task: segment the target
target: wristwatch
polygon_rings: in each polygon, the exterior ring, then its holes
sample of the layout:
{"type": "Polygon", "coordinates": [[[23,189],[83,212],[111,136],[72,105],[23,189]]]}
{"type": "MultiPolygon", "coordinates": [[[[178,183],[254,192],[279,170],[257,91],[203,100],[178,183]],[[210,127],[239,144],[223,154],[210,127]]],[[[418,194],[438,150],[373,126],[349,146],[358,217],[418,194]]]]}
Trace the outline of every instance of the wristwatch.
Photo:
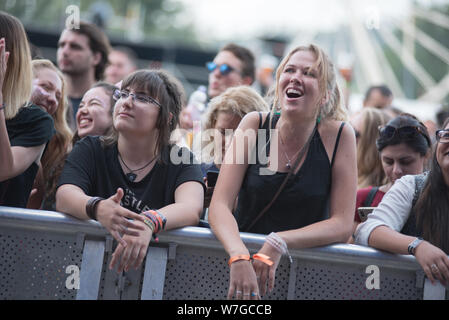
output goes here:
{"type": "Polygon", "coordinates": [[[419,237],[418,237],[408,245],[408,253],[412,255],[415,255],[415,251],[419,244],[420,244],[424,241],[423,238],[419,237]]]}

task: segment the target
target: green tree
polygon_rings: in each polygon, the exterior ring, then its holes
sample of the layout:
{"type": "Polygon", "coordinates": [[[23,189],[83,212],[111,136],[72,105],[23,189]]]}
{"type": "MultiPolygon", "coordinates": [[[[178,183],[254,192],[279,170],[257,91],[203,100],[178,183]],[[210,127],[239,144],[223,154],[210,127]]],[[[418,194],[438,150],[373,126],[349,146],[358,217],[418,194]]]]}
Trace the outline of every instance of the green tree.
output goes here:
{"type": "Polygon", "coordinates": [[[76,5],[80,8],[81,19],[91,21],[95,18],[102,18],[106,32],[111,35],[139,40],[154,39],[160,40],[167,39],[186,42],[197,42],[192,22],[183,22],[180,17],[184,9],[183,4],[175,0],[132,0],[128,1],[118,0],[33,0],[20,1],[16,0],[7,0],[0,3],[0,9],[10,13],[18,18],[27,26],[52,30],[61,30],[65,24],[67,6],[76,5]]]}

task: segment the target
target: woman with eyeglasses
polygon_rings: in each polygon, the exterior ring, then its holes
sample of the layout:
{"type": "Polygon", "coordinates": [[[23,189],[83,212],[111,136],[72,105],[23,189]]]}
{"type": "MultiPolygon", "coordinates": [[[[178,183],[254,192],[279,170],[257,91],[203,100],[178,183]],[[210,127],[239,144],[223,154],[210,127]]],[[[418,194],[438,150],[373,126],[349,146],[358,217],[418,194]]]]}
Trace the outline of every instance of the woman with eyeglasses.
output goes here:
{"type": "Polygon", "coordinates": [[[374,185],[366,188],[362,188],[357,191],[356,208],[354,219],[354,231],[361,220],[360,214],[358,210],[359,207],[376,207],[381,201],[383,197],[393,185],[395,181],[406,175],[415,175],[423,173],[430,155],[431,147],[431,141],[426,126],[422,123],[414,116],[410,114],[403,114],[391,120],[384,126],[378,127],[378,137],[375,143],[378,153],[387,182],[382,185],[374,185]]]}
{"type": "Polygon", "coordinates": [[[114,95],[117,100],[113,115],[113,131],[109,136],[101,137],[88,136],[78,142],[68,157],[60,179],[56,197],[58,210],[82,219],[96,219],[106,228],[119,243],[112,256],[110,269],[118,265],[118,272],[127,271],[132,267],[138,268],[142,263],[152,236],[163,230],[198,224],[203,202],[204,188],[200,166],[193,163],[193,156],[187,149],[178,147],[170,143],[169,138],[178,121],[182,100],[182,88],[177,80],[162,70],[140,70],[128,76],[114,95]]]}
{"type": "Polygon", "coordinates": [[[210,206],[209,221],[213,231],[229,255],[230,279],[228,298],[245,299],[256,299],[274,289],[276,269],[283,254],[288,254],[288,248],[308,248],[346,241],[350,234],[354,210],[357,179],[356,166],[355,134],[351,127],[345,124],[346,112],[340,103],[340,94],[333,65],[323,50],[315,45],[296,47],[283,60],[276,71],[276,85],[274,102],[270,113],[254,112],[247,114],[242,120],[225,155],[210,206]],[[242,241],[239,232],[250,232],[268,235],[262,248],[251,257],[248,249],[242,241]],[[238,196],[237,209],[232,213],[235,200],[238,196]]]}
{"type": "Polygon", "coordinates": [[[366,222],[359,225],[355,235],[357,244],[367,245],[394,253],[414,255],[429,279],[434,283],[435,279],[439,280],[444,285],[449,285],[449,237],[448,233],[449,227],[449,118],[444,123],[443,129],[436,132],[437,143],[429,172],[425,177],[425,182],[419,193],[418,197],[414,195],[419,191],[416,184],[418,176],[407,175],[398,180],[385,195],[379,205],[368,218],[366,222]],[[406,226],[407,230],[403,231],[406,226]]]}

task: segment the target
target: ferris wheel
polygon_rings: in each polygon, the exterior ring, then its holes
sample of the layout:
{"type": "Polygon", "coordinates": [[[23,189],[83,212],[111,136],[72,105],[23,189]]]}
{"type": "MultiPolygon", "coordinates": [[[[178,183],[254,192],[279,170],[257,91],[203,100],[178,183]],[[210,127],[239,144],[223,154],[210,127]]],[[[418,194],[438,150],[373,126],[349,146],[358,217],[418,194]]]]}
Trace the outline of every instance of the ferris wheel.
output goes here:
{"type": "Polygon", "coordinates": [[[406,13],[398,17],[390,16],[386,17],[375,7],[370,7],[360,11],[361,3],[353,0],[345,0],[345,4],[347,9],[345,22],[337,33],[331,37],[334,40],[322,43],[316,40],[320,38],[318,32],[311,34],[302,34],[292,41],[291,46],[307,43],[317,42],[323,45],[327,50],[339,71],[346,85],[351,80],[351,87],[358,89],[359,98],[370,85],[379,84],[385,84],[392,90],[399,107],[401,101],[405,111],[413,111],[409,108],[414,108],[415,113],[420,115],[424,118],[430,118],[426,113],[435,113],[449,93],[449,72],[437,81],[423,61],[419,61],[415,53],[416,43],[434,56],[449,71],[449,49],[442,44],[442,40],[419,29],[416,23],[417,19],[423,20],[439,27],[449,30],[449,16],[431,9],[424,9],[412,4],[407,8],[406,13]],[[408,98],[406,93],[407,85],[399,78],[386,54],[387,49],[400,62],[401,68],[406,69],[409,75],[414,78],[420,87],[419,94],[412,99],[408,98]],[[402,32],[402,37],[395,36],[395,30],[402,32]]]}

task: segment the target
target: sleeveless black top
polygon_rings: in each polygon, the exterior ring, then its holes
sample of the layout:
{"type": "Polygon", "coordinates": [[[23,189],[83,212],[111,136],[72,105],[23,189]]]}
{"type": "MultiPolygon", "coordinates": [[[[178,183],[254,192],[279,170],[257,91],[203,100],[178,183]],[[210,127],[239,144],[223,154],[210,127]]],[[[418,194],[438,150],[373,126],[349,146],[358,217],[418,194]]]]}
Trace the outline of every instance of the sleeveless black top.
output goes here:
{"type": "MultiPolygon", "coordinates": [[[[260,175],[260,168],[266,168],[267,164],[260,164],[258,145],[256,142],[256,163],[248,166],[239,194],[237,207],[234,213],[240,231],[264,234],[300,228],[329,218],[329,203],[331,183],[331,169],[344,123],[342,123],[336,141],[332,162],[330,162],[318,131],[316,130],[308,149],[305,160],[297,173],[291,175],[283,190],[269,209],[250,230],[248,229],[253,221],[272,199],[288,173],[284,172],[277,172],[272,175],[260,175]]],[[[269,134],[266,134],[266,155],[268,156],[270,148],[269,134]]],[[[261,129],[269,129],[270,113],[266,119],[261,129]]],[[[271,128],[274,128],[280,116],[274,115],[271,128]]]]}

